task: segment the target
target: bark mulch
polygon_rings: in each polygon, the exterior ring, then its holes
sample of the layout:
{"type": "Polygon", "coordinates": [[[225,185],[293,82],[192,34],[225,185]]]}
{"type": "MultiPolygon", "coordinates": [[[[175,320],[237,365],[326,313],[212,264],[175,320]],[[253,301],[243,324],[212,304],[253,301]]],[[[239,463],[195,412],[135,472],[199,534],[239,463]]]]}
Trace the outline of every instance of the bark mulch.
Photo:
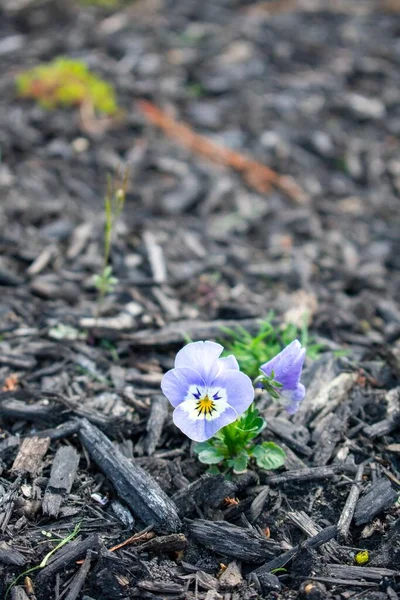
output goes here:
{"type": "Polygon", "coordinates": [[[74,599],[231,600],[261,599],[394,600],[400,595],[400,305],[400,164],[399,153],[400,15],[397,1],[342,1],[138,0],[112,12],[63,1],[2,0],[0,18],[0,597],[22,600],[74,599]],[[172,366],[174,354],[187,339],[224,339],[221,328],[241,325],[254,334],[271,309],[277,323],[301,323],[307,311],[310,333],[323,348],[315,360],[308,359],[303,380],[309,392],[298,414],[290,418],[264,397],[259,404],[269,423],[262,437],[282,444],[288,461],[280,472],[250,471],[234,479],[208,475],[192,454],[190,442],[174,428],[168,403],[159,390],[162,373],[172,366]],[[122,111],[116,119],[100,119],[80,109],[45,110],[16,96],[14,80],[21,71],[61,55],[79,59],[114,86],[122,111]],[[128,164],[130,181],[125,210],[116,227],[110,260],[119,283],[99,307],[92,276],[102,269],[105,175],[128,164]]]}

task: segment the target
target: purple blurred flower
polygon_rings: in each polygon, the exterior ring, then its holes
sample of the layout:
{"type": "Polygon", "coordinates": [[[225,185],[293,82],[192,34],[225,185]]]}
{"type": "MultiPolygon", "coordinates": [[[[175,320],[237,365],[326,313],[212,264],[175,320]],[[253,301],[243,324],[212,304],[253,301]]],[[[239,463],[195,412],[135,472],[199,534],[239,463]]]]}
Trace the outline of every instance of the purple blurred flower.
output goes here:
{"type": "Polygon", "coordinates": [[[210,341],[190,342],[177,353],[175,360],[175,367],[166,373],[162,380],[161,387],[163,392],[174,408],[173,419],[176,426],[180,429],[191,439],[198,442],[205,441],[212,437],[218,430],[231,423],[250,406],[254,398],[254,390],[250,378],[239,371],[239,366],[233,355],[223,358],[218,358],[224,349],[221,345],[210,341]]]}
{"type": "Polygon", "coordinates": [[[293,414],[297,412],[300,403],[303,399],[305,395],[305,389],[304,385],[300,383],[300,378],[306,353],[306,349],[301,347],[301,344],[297,339],[291,343],[272,359],[260,367],[261,371],[268,377],[281,384],[281,387],[274,387],[275,391],[282,397],[285,407],[289,414],[293,414]]]}

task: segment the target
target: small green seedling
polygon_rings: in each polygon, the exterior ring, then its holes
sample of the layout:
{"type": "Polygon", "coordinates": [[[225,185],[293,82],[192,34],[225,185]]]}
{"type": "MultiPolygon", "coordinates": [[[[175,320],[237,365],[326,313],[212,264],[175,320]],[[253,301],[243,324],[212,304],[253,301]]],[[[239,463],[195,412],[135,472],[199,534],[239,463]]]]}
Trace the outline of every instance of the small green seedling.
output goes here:
{"type": "Polygon", "coordinates": [[[59,57],[48,63],[39,65],[19,75],[16,80],[17,89],[19,96],[36,100],[44,108],[50,110],[62,106],[66,107],[75,106],[81,107],[86,106],[97,112],[110,116],[114,115],[118,109],[114,90],[112,86],[92,73],[83,62],[63,57],[59,57]]]}
{"type": "Polygon", "coordinates": [[[102,272],[94,277],[94,284],[98,291],[98,308],[100,308],[106,294],[111,293],[119,281],[113,274],[112,266],[109,263],[113,231],[117,220],[121,214],[125,203],[129,174],[127,168],[122,176],[117,175],[115,178],[109,176],[107,182],[107,190],[104,203],[105,209],[104,243],[103,264],[102,272]]]}
{"type": "Polygon", "coordinates": [[[37,570],[44,568],[47,564],[50,558],[60,549],[65,545],[71,541],[78,535],[80,528],[80,522],[75,527],[73,531],[66,537],[60,540],[58,544],[49,552],[44,557],[40,564],[25,571],[18,576],[8,587],[6,591],[5,598],[6,599],[11,590],[17,583],[21,578],[37,570]]]}
{"type": "Polygon", "coordinates": [[[276,328],[272,323],[274,315],[271,311],[267,316],[265,320],[261,321],[259,331],[254,335],[250,334],[245,328],[238,326],[236,329],[222,328],[223,333],[229,336],[229,340],[224,342],[225,348],[225,356],[233,354],[237,360],[242,371],[252,379],[258,378],[259,372],[259,366],[269,360],[279,352],[285,346],[295,339],[299,338],[303,346],[307,347],[307,355],[313,359],[317,358],[322,349],[322,345],[314,343],[309,336],[306,324],[300,329],[292,324],[285,325],[283,329],[276,328]]]}

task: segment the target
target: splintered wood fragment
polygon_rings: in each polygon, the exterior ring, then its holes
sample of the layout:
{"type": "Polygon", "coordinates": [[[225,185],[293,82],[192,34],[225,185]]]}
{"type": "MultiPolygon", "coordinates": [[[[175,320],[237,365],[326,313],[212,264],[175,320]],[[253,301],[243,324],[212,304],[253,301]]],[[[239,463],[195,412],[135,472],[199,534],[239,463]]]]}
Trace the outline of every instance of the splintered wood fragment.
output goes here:
{"type": "Polygon", "coordinates": [[[175,504],[165,493],[154,479],[144,470],[133,462],[127,459],[98,428],[82,418],[79,435],[82,442],[95,462],[112,483],[118,494],[128,505],[134,514],[146,525],[153,525],[156,531],[167,532],[177,532],[182,527],[175,504]]]}
{"type": "Polygon", "coordinates": [[[363,432],[368,439],[373,439],[377,437],[381,437],[390,433],[399,427],[399,423],[391,419],[384,419],[371,425],[363,428],[363,432]]]}
{"type": "Polygon", "coordinates": [[[400,444],[398,443],[394,443],[392,444],[388,444],[390,445],[386,446],[386,451],[396,454],[400,454],[400,444]]]}
{"type": "Polygon", "coordinates": [[[20,354],[16,355],[0,353],[0,365],[8,366],[17,369],[33,369],[36,365],[36,359],[32,356],[24,355],[20,354]]]}
{"type": "Polygon", "coordinates": [[[160,581],[147,581],[143,580],[138,582],[137,586],[141,589],[154,593],[171,594],[178,594],[178,598],[183,598],[181,594],[185,593],[185,589],[182,585],[168,581],[158,580],[160,581]]]}
{"type": "Polygon", "coordinates": [[[275,569],[283,567],[296,556],[297,552],[302,548],[316,549],[336,537],[337,531],[337,526],[329,526],[307,540],[302,545],[298,545],[280,555],[259,567],[254,571],[257,576],[265,572],[270,572],[275,569]]]}
{"type": "Polygon", "coordinates": [[[251,503],[248,519],[252,523],[256,522],[262,511],[269,494],[270,489],[267,485],[254,499],[251,503]]]}
{"type": "Polygon", "coordinates": [[[92,234],[93,226],[91,223],[83,223],[76,227],[72,233],[70,245],[67,251],[67,258],[71,260],[75,259],[84,249],[90,238],[92,234]]]}
{"type": "MultiPolygon", "coordinates": [[[[391,585],[388,585],[386,588],[386,592],[388,599],[389,600],[399,600],[399,597],[396,592],[391,585]]],[[[395,585],[394,582],[393,585],[395,585]]]]}
{"type": "Polygon", "coordinates": [[[250,334],[255,334],[259,329],[261,321],[258,319],[244,319],[239,321],[235,320],[198,321],[184,320],[171,323],[158,330],[144,330],[129,334],[124,334],[122,337],[133,342],[138,345],[147,346],[155,346],[184,343],[188,337],[194,341],[218,337],[223,337],[223,328],[230,328],[234,329],[239,325],[248,330],[250,334]]]}
{"type": "Polygon", "coordinates": [[[152,539],[144,543],[137,547],[137,552],[146,552],[163,553],[183,550],[187,544],[187,540],[184,534],[171,534],[164,536],[159,536],[152,539]]]}
{"type": "Polygon", "coordinates": [[[61,446],[58,450],[55,456],[52,467],[49,481],[46,489],[42,506],[43,513],[53,517],[57,517],[63,500],[67,497],[71,490],[76,473],[79,461],[79,455],[73,447],[69,446],[61,446]]]}
{"type": "Polygon", "coordinates": [[[25,592],[24,588],[21,586],[14,586],[11,590],[11,600],[29,600],[29,598],[25,592]]]}
{"type": "Polygon", "coordinates": [[[151,456],[154,452],[162,434],[163,428],[168,415],[168,401],[163,395],[159,394],[152,397],[150,413],[146,427],[147,433],[144,442],[144,449],[147,455],[151,456]]]}
{"type": "Polygon", "coordinates": [[[304,456],[310,456],[312,453],[312,449],[295,439],[294,434],[297,428],[294,424],[284,419],[269,417],[267,424],[267,428],[273,433],[278,436],[286,442],[288,446],[298,453],[304,456]]]}
{"type": "Polygon", "coordinates": [[[266,559],[271,558],[276,554],[280,547],[278,543],[272,540],[262,536],[253,530],[240,527],[224,521],[208,521],[199,519],[197,520],[189,521],[189,529],[191,537],[207,548],[219,554],[252,563],[257,563],[262,562],[266,559]]]}
{"type": "Polygon", "coordinates": [[[227,567],[220,577],[219,581],[221,588],[226,589],[232,589],[238,586],[243,580],[240,567],[236,561],[232,561],[227,567]]]}
{"type": "Polygon", "coordinates": [[[10,454],[12,455],[16,450],[19,446],[21,442],[21,439],[17,436],[9,436],[9,437],[5,439],[0,442],[0,459],[4,458],[6,455],[10,454]]]}
{"type": "Polygon", "coordinates": [[[368,490],[359,500],[356,507],[354,515],[355,524],[358,526],[372,521],[375,517],[377,515],[394,504],[398,498],[398,494],[394,490],[389,480],[388,479],[380,478],[375,481],[368,490]]]}
{"type": "Polygon", "coordinates": [[[13,549],[5,542],[0,542],[0,563],[18,566],[24,565],[26,561],[25,557],[19,552],[13,549]]]}
{"type": "Polygon", "coordinates": [[[75,540],[70,542],[64,546],[55,554],[46,567],[43,568],[38,574],[36,580],[39,585],[43,585],[45,581],[55,576],[58,571],[64,571],[66,567],[86,554],[89,550],[96,551],[100,548],[101,542],[100,537],[97,533],[90,535],[84,539],[80,536],[75,540]]]}
{"type": "Polygon", "coordinates": [[[358,467],[353,484],[352,485],[347,499],[338,522],[338,535],[343,539],[347,538],[349,532],[350,526],[361,490],[361,485],[364,469],[364,467],[361,463],[358,467]]]}
{"type": "Polygon", "coordinates": [[[31,277],[40,273],[45,269],[50,262],[57,254],[57,248],[55,244],[51,244],[42,251],[31,264],[27,270],[27,274],[31,277]]]}
{"type": "Polygon", "coordinates": [[[38,437],[50,437],[51,441],[55,441],[69,437],[73,435],[78,432],[80,425],[78,421],[66,421],[66,422],[57,427],[49,429],[43,430],[37,433],[38,437]]]}
{"type": "Polygon", "coordinates": [[[332,456],[347,424],[347,418],[339,418],[336,414],[331,413],[319,421],[313,433],[312,439],[316,444],[314,448],[313,459],[314,464],[320,466],[325,465],[328,463],[332,456]]]}
{"type": "Polygon", "coordinates": [[[18,453],[12,466],[12,471],[21,471],[30,473],[32,475],[37,475],[40,471],[42,467],[42,461],[50,445],[50,438],[40,438],[36,436],[24,439],[21,445],[18,453]]]}
{"type": "Polygon", "coordinates": [[[399,576],[400,572],[391,569],[383,568],[355,566],[350,566],[342,564],[327,564],[326,568],[330,575],[334,577],[337,576],[343,577],[349,579],[358,578],[356,579],[377,580],[381,580],[385,577],[393,578],[399,576]]]}
{"type": "MultiPolygon", "coordinates": [[[[353,587],[357,587],[373,588],[378,587],[379,584],[374,582],[369,581],[367,582],[361,579],[347,579],[331,577],[315,576],[309,576],[300,578],[309,581],[313,581],[335,585],[340,586],[353,587]]],[[[367,597],[361,596],[362,600],[366,600],[367,597]]]]}
{"type": "Polygon", "coordinates": [[[269,484],[278,484],[297,481],[309,481],[319,479],[326,479],[331,478],[342,472],[354,471],[352,465],[336,464],[335,465],[318,467],[310,467],[303,469],[299,469],[276,475],[269,476],[266,481],[269,484]]]}
{"type": "Polygon", "coordinates": [[[311,427],[316,427],[319,421],[320,421],[328,414],[335,411],[338,406],[348,398],[350,392],[354,386],[356,381],[356,375],[353,373],[341,373],[320,390],[320,392],[309,402],[304,406],[313,414],[318,414],[310,424],[311,427]]]}
{"type": "Polygon", "coordinates": [[[84,561],[78,572],[73,579],[68,593],[65,600],[76,600],[80,592],[90,570],[91,562],[92,551],[88,550],[84,561]]]}
{"type": "Polygon", "coordinates": [[[307,202],[308,198],[306,194],[291,177],[280,175],[265,165],[223,146],[204,136],[197,134],[186,124],[179,122],[150,102],[145,100],[140,100],[136,104],[149,122],[158,127],[169,136],[194,153],[202,155],[212,161],[240,172],[247,183],[258,192],[262,194],[269,192],[272,187],[278,188],[294,201],[303,204],[307,202]]]}
{"type": "Polygon", "coordinates": [[[8,398],[0,401],[0,417],[4,417],[16,420],[19,419],[42,423],[48,421],[52,421],[57,416],[57,412],[60,412],[60,408],[54,404],[48,404],[44,405],[39,403],[29,404],[14,398],[8,398]]]}
{"type": "Polygon", "coordinates": [[[376,437],[380,437],[386,435],[400,426],[400,387],[396,387],[388,392],[386,396],[387,405],[386,418],[369,426],[364,427],[363,432],[368,438],[372,439],[376,437]]]}
{"type": "MultiPolygon", "coordinates": [[[[303,511],[294,511],[288,513],[288,516],[292,522],[296,524],[300,529],[310,537],[314,536],[321,532],[323,528],[315,522],[303,511]]],[[[326,549],[328,553],[332,556],[336,554],[338,547],[336,540],[331,540],[326,543],[326,549]]]]}
{"type": "Polygon", "coordinates": [[[153,233],[149,231],[145,231],[143,234],[143,239],[147,252],[148,258],[153,276],[154,282],[160,284],[165,283],[167,279],[167,270],[165,262],[163,250],[157,242],[153,233]]]}
{"type": "Polygon", "coordinates": [[[225,498],[234,496],[237,490],[235,483],[228,480],[221,474],[213,476],[209,475],[205,475],[174,494],[173,499],[179,509],[179,513],[183,516],[187,516],[197,507],[202,507],[205,503],[212,508],[216,508],[220,506],[225,498]]]}
{"type": "Polygon", "coordinates": [[[281,442],[280,445],[286,454],[285,465],[288,471],[292,471],[300,469],[301,470],[307,468],[307,466],[295,453],[285,442],[281,442]]]}

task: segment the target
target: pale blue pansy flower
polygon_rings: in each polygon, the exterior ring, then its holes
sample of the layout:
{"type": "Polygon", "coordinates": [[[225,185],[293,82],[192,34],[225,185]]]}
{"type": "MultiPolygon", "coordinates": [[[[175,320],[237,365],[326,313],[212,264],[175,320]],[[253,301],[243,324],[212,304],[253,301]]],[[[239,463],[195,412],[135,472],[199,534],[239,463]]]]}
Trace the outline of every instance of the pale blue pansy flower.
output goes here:
{"type": "Polygon", "coordinates": [[[224,348],[220,344],[210,341],[190,342],[176,354],[175,367],[166,373],[162,380],[161,387],[163,392],[175,409],[173,415],[173,420],[176,426],[191,439],[197,442],[205,441],[212,437],[217,431],[235,421],[251,404],[254,398],[254,391],[252,383],[248,376],[240,372],[238,363],[233,355],[223,358],[219,358],[224,348]]]}

